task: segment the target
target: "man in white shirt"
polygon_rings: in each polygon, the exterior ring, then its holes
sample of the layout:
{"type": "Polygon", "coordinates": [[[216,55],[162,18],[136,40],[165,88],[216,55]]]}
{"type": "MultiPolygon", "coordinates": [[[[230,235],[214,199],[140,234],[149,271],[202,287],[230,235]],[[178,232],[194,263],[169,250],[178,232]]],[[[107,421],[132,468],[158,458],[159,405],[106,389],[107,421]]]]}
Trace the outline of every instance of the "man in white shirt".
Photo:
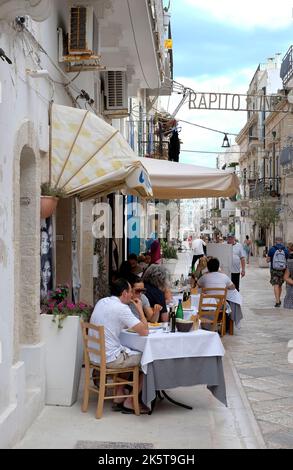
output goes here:
{"type": "Polygon", "coordinates": [[[192,265],[191,269],[193,273],[194,267],[194,266],[197,260],[204,256],[206,244],[201,238],[194,238],[192,242],[193,257],[192,261],[192,265]]]}
{"type": "MultiPolygon", "coordinates": [[[[141,357],[141,353],[130,349],[121,345],[119,337],[123,329],[130,328],[143,337],[148,335],[148,325],[139,299],[134,300],[138,305],[139,319],[132,314],[129,305],[132,300],[132,290],[130,284],[125,279],[119,279],[112,284],[111,289],[112,296],[100,300],[96,305],[91,317],[90,322],[96,325],[104,325],[106,360],[107,367],[118,368],[124,368],[140,364],[141,357]]],[[[123,404],[117,399],[114,403],[113,409],[118,410],[133,412],[133,400],[127,397],[123,404]]],[[[116,395],[124,394],[123,386],[117,386],[116,395]]],[[[99,358],[93,354],[90,354],[92,362],[99,362],[99,358]]],[[[91,334],[96,336],[96,332],[90,332],[91,334]]],[[[140,381],[140,386],[142,385],[142,381],[140,381]]],[[[93,342],[92,348],[95,347],[93,342]]]]}
{"type": "Polygon", "coordinates": [[[232,245],[233,249],[232,259],[231,274],[231,279],[235,286],[239,292],[240,280],[240,275],[241,273],[241,278],[245,276],[246,254],[243,247],[240,243],[236,243],[235,236],[233,233],[229,233],[227,237],[227,243],[232,245]]]}
{"type": "MultiPolygon", "coordinates": [[[[231,280],[225,273],[219,272],[220,263],[217,258],[211,258],[207,263],[208,273],[204,274],[198,281],[197,284],[198,288],[226,288],[229,290],[235,290],[235,285],[231,280]]],[[[211,293],[217,293],[216,291],[211,293]]]]}

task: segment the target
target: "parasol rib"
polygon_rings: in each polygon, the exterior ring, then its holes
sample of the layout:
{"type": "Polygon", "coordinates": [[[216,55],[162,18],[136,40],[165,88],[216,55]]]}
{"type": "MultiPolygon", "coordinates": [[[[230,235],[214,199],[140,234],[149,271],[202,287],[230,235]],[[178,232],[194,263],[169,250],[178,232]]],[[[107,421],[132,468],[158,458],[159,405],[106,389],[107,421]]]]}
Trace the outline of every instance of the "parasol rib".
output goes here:
{"type": "Polygon", "coordinates": [[[71,176],[63,185],[61,189],[64,189],[67,184],[86,166],[95,156],[98,153],[113,139],[115,135],[117,135],[119,131],[117,129],[98,149],[85,161],[81,167],[77,169],[77,171],[73,174],[71,176]]]}
{"type": "MultiPolygon", "coordinates": [[[[76,135],[74,140],[71,146],[68,154],[66,158],[59,176],[55,185],[55,189],[57,187],[60,180],[62,176],[66,166],[71,154],[75,144],[79,135],[86,118],[90,111],[87,111],[84,116],[82,120],[76,135]]],[[[64,184],[63,188],[65,186],[64,184]]]]}

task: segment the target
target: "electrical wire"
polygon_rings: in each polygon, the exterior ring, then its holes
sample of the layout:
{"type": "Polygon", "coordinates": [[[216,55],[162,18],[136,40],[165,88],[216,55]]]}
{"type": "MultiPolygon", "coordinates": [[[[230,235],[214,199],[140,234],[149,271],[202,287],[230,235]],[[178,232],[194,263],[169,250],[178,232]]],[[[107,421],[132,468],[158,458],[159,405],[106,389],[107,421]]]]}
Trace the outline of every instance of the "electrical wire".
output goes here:
{"type": "Polygon", "coordinates": [[[204,126],[198,124],[183,120],[179,118],[178,117],[178,121],[191,125],[198,127],[215,132],[220,133],[225,135],[229,135],[238,136],[238,134],[235,134],[230,132],[226,132],[218,130],[204,126]]]}

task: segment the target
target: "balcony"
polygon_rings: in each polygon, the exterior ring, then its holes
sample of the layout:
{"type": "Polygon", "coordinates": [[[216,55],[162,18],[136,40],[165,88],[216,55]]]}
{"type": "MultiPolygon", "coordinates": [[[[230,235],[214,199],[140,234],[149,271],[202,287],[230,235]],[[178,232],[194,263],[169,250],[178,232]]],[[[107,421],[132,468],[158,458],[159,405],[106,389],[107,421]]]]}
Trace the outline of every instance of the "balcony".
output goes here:
{"type": "Polygon", "coordinates": [[[290,47],[284,57],[281,66],[280,72],[280,76],[283,82],[283,85],[287,87],[292,87],[293,83],[293,46],[290,46],[290,47]]]}
{"type": "Polygon", "coordinates": [[[103,10],[103,14],[98,15],[100,27],[100,52],[103,59],[103,63],[108,69],[115,68],[123,68],[127,67],[129,88],[129,96],[136,96],[138,89],[160,89],[163,84],[164,75],[166,70],[166,60],[169,56],[165,50],[164,43],[165,36],[164,21],[164,13],[162,0],[129,0],[129,8],[125,8],[125,3],[120,0],[109,0],[110,7],[103,10]]]}
{"type": "Polygon", "coordinates": [[[259,199],[266,196],[275,197],[280,197],[280,188],[281,180],[280,176],[275,178],[264,178],[252,180],[249,180],[248,184],[249,188],[249,199],[259,199]]]}

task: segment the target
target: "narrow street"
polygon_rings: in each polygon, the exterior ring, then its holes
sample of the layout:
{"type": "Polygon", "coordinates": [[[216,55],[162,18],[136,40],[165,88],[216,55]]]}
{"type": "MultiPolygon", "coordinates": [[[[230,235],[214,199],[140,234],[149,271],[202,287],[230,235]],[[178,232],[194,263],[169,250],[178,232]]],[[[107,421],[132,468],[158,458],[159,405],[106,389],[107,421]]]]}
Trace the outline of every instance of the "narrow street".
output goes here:
{"type": "MultiPolygon", "coordinates": [[[[288,364],[288,356],[289,352],[288,343],[293,337],[292,309],[274,308],[274,302],[273,289],[269,282],[269,269],[259,268],[253,264],[248,266],[246,277],[241,282],[241,292],[244,298],[244,318],[240,330],[236,330],[233,337],[226,336],[223,341],[227,352],[232,359],[249,402],[268,448],[293,448],[293,363],[288,364]]],[[[253,257],[251,263],[255,263],[253,257]]]]}
{"type": "Polygon", "coordinates": [[[244,297],[244,318],[240,329],[235,329],[234,336],[226,335],[223,340],[226,350],[224,363],[228,402],[228,409],[218,402],[204,386],[172,390],[169,395],[194,407],[192,411],[184,410],[164,401],[158,404],[153,414],[138,417],[112,412],[109,403],[105,405],[103,418],[99,421],[94,418],[96,398],[92,397],[88,413],[84,414],[80,411],[81,391],[78,402],[70,408],[47,406],[16,448],[95,448],[116,448],[120,446],[131,448],[224,448],[293,448],[293,364],[288,364],[288,341],[293,338],[293,326],[291,321],[292,311],[272,308],[274,304],[273,293],[268,281],[269,270],[256,267],[252,259],[252,264],[248,266],[247,275],[242,281],[241,290],[244,297]]]}

